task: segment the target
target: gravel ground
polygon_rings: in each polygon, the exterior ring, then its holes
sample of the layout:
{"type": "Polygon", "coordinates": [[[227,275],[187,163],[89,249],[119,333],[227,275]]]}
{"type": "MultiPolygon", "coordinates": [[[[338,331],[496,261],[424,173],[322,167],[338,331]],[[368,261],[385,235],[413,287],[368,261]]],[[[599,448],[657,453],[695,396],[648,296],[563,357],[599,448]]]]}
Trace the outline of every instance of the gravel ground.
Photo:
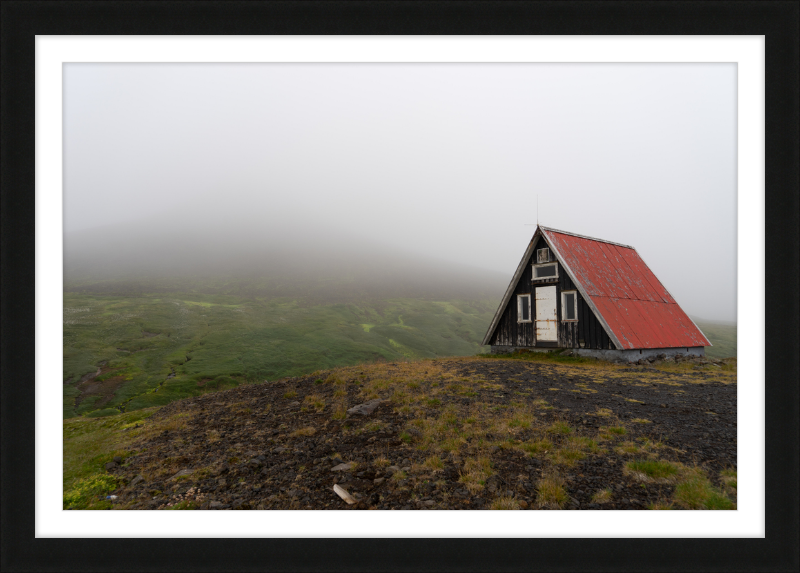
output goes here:
{"type": "Polygon", "coordinates": [[[419,362],[367,365],[317,373],[304,377],[256,384],[171,403],[133,429],[137,442],[120,463],[107,468],[125,484],[116,491],[115,509],[158,509],[187,507],[201,509],[486,509],[497,506],[500,500],[525,510],[547,507],[538,492],[543,478],[556,473],[563,481],[566,494],[563,509],[643,509],[672,499],[674,484],[645,482],[625,470],[625,464],[632,459],[660,459],[703,469],[715,486],[722,487],[719,472],[736,469],[736,363],[700,360],[626,366],[603,363],[559,363],[550,361],[488,358],[462,358],[419,362]],[[569,461],[556,453],[577,437],[592,445],[569,461]],[[492,468],[478,481],[466,479],[472,462],[487,458],[492,468]],[[371,414],[346,414],[344,410],[376,398],[383,400],[371,414]],[[450,415],[455,433],[438,436],[425,428],[440,427],[450,415]],[[544,436],[552,445],[539,451],[523,447],[544,436]],[[335,483],[352,495],[356,503],[348,504],[334,492],[335,483]]]}

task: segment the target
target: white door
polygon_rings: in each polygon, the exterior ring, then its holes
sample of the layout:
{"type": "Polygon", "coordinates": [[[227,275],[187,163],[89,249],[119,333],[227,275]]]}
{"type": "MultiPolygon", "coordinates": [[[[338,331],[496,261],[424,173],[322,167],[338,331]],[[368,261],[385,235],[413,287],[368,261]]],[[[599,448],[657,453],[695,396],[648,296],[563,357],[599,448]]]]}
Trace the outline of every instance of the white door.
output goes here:
{"type": "Polygon", "coordinates": [[[536,287],[536,335],[537,341],[557,341],[557,320],[556,297],[556,286],[536,287]]]}

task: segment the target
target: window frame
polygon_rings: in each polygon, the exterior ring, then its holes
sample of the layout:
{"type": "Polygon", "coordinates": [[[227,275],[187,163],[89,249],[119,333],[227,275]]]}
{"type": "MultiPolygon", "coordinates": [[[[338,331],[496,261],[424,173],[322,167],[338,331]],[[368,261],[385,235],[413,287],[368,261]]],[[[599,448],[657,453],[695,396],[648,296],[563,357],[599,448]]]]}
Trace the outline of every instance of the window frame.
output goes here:
{"type": "Polygon", "coordinates": [[[531,323],[532,321],[531,303],[530,299],[532,294],[518,294],[517,297],[517,323],[531,323]],[[521,301],[525,298],[527,298],[528,310],[528,319],[526,320],[522,319],[522,310],[521,301]]]}
{"type": "Polygon", "coordinates": [[[561,290],[561,322],[578,322],[578,290],[561,290]],[[575,319],[569,319],[565,318],[565,314],[564,309],[566,308],[565,295],[574,293],[573,306],[574,313],[575,319]]]}
{"type": "Polygon", "coordinates": [[[539,281],[556,280],[559,278],[558,269],[558,261],[554,262],[537,264],[532,265],[532,281],[539,281]],[[551,276],[541,277],[536,276],[538,268],[543,268],[546,267],[555,267],[555,274],[551,276]]]}
{"type": "Polygon", "coordinates": [[[537,248],[536,251],[536,257],[537,261],[536,264],[546,264],[552,262],[550,255],[550,251],[549,247],[543,247],[541,248],[537,248]],[[541,251],[547,251],[547,261],[543,262],[540,262],[540,258],[541,258],[539,254],[541,251]]]}

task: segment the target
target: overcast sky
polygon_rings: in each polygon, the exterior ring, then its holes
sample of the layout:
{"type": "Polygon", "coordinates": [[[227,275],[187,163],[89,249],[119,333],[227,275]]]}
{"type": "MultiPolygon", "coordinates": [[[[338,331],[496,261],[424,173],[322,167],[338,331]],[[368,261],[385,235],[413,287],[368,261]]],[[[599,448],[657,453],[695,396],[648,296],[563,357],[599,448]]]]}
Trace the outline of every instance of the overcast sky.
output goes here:
{"type": "Polygon", "coordinates": [[[511,278],[538,220],[545,226],[633,245],[689,315],[715,320],[736,320],[736,68],[734,64],[67,64],[64,68],[64,233],[103,225],[136,224],[144,228],[165,216],[194,225],[236,228],[246,222],[297,230],[332,228],[441,259],[505,273],[511,278]]]}

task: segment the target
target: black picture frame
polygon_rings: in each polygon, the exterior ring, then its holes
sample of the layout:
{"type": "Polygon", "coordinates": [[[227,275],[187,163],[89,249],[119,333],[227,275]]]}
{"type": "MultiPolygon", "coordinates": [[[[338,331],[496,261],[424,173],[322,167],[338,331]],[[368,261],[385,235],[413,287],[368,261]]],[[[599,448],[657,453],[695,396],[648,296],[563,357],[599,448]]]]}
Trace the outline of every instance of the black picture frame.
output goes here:
{"type": "Polygon", "coordinates": [[[551,570],[666,570],[795,571],[800,567],[798,481],[798,391],[800,343],[800,200],[799,87],[800,3],[777,1],[680,1],[403,2],[311,1],[243,2],[237,1],[153,2],[111,1],[4,1],[0,6],[2,33],[0,43],[2,131],[0,135],[1,305],[0,365],[2,401],[2,481],[0,525],[2,571],[87,571],[416,570],[551,570]],[[766,539],[380,539],[36,539],[34,533],[34,385],[35,329],[34,321],[35,35],[164,34],[220,35],[281,34],[542,35],[764,35],[766,39],[766,273],[766,539]]]}

